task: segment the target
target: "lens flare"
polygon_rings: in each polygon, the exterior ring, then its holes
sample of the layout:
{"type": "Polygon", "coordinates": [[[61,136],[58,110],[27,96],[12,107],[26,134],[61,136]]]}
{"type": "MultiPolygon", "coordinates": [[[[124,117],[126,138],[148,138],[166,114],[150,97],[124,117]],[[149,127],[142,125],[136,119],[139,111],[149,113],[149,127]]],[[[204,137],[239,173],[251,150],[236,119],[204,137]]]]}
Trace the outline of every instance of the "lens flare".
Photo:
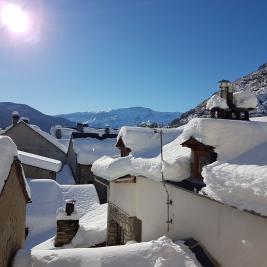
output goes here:
{"type": "Polygon", "coordinates": [[[1,8],[0,12],[0,16],[2,25],[8,29],[10,31],[14,33],[24,33],[28,31],[29,27],[29,18],[26,12],[19,6],[15,4],[6,4],[1,8]]]}

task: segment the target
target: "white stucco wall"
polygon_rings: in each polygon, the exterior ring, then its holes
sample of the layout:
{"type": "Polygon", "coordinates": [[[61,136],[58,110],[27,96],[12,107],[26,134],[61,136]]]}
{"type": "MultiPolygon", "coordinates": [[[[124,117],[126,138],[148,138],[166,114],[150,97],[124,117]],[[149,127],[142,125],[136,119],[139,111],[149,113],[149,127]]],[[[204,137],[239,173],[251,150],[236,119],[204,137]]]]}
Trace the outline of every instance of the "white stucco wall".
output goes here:
{"type": "Polygon", "coordinates": [[[136,206],[135,201],[136,203],[136,183],[116,183],[112,182],[111,184],[110,182],[109,198],[109,202],[110,202],[121,208],[122,210],[127,212],[128,214],[132,216],[136,216],[136,209],[135,211],[136,206]]]}
{"type": "Polygon", "coordinates": [[[171,207],[170,212],[173,222],[170,226],[170,231],[168,234],[166,222],[167,218],[166,193],[162,184],[145,178],[138,177],[136,185],[132,184],[117,184],[111,183],[110,197],[110,201],[118,206],[129,214],[138,217],[142,222],[142,241],[146,241],[157,238],[163,235],[167,235],[174,240],[192,237],[200,242],[208,251],[222,266],[229,267],[249,267],[254,266],[261,267],[266,266],[267,245],[265,244],[267,239],[267,219],[247,213],[193,194],[172,186],[168,186],[173,204],[171,207]]]}

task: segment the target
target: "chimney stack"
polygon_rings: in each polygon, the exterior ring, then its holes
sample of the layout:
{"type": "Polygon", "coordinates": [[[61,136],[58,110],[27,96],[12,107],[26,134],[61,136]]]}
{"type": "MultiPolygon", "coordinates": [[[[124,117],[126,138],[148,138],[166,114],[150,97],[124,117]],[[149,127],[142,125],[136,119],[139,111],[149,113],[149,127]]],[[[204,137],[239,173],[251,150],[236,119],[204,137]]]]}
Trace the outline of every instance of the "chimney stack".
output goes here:
{"type": "Polygon", "coordinates": [[[83,131],[83,124],[81,123],[77,123],[76,130],[77,128],[77,131],[82,133],[83,131]]]}
{"type": "Polygon", "coordinates": [[[75,200],[66,200],[66,206],[64,210],[64,208],[60,208],[57,212],[57,231],[55,241],[55,247],[60,247],[67,244],[71,243],[72,240],[76,234],[79,228],[79,218],[77,213],[75,210],[75,200]]]}
{"type": "Polygon", "coordinates": [[[109,127],[105,127],[105,134],[108,135],[110,134],[110,128],[109,127]]]}
{"type": "Polygon", "coordinates": [[[57,125],[56,127],[55,125],[55,137],[58,139],[62,139],[62,126],[61,125],[57,125]]]}
{"type": "Polygon", "coordinates": [[[20,116],[18,112],[17,111],[13,111],[12,114],[12,123],[14,127],[18,122],[20,118],[20,116]]]}

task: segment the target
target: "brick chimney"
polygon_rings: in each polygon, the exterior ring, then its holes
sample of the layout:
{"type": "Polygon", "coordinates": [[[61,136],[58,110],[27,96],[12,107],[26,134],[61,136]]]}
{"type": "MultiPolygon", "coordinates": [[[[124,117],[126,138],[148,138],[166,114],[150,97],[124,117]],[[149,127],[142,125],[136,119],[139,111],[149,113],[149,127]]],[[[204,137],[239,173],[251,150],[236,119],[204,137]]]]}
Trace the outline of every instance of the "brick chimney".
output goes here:
{"type": "Polygon", "coordinates": [[[64,210],[64,208],[60,208],[57,212],[57,231],[55,241],[55,247],[60,247],[67,244],[71,243],[71,242],[73,238],[76,234],[79,228],[79,220],[77,212],[75,210],[75,200],[66,200],[66,206],[64,210]]]}
{"type": "Polygon", "coordinates": [[[12,114],[12,122],[13,126],[17,124],[20,118],[20,116],[18,112],[17,111],[13,111],[12,114]]]}

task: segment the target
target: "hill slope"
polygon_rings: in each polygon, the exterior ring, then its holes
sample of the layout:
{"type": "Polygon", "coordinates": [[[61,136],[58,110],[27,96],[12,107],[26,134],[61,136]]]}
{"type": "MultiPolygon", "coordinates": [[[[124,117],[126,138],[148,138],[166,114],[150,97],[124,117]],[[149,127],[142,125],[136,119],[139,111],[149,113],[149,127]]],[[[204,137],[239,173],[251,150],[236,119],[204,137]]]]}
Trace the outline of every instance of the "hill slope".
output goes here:
{"type": "Polygon", "coordinates": [[[137,125],[143,122],[147,123],[150,122],[155,122],[166,125],[170,123],[173,119],[177,118],[180,114],[179,112],[163,112],[153,111],[152,109],[141,107],[132,107],[130,108],[126,108],[116,109],[108,111],[96,112],[80,112],[69,114],[63,114],[58,116],[65,118],[74,122],[83,122],[87,123],[92,127],[104,127],[108,125],[114,128],[118,128],[124,125],[133,126],[137,125]]]}
{"type": "MultiPolygon", "coordinates": [[[[242,77],[234,82],[235,91],[248,91],[256,95],[258,99],[258,103],[256,111],[251,112],[251,117],[260,116],[267,116],[267,63],[266,63],[262,65],[257,70],[247,75],[242,77]]],[[[205,109],[208,98],[192,109],[186,112],[181,114],[181,116],[172,121],[171,124],[173,126],[177,126],[185,124],[191,119],[195,117],[209,117],[209,112],[205,109]]]]}
{"type": "Polygon", "coordinates": [[[73,126],[76,124],[64,118],[63,118],[46,115],[31,107],[27,105],[23,104],[19,104],[8,102],[0,102],[0,127],[3,128],[11,124],[11,115],[13,111],[18,111],[21,117],[27,117],[30,119],[30,123],[35,124],[39,126],[44,130],[48,132],[49,132],[50,129],[52,125],[60,124],[63,125],[69,126],[73,126]]]}

